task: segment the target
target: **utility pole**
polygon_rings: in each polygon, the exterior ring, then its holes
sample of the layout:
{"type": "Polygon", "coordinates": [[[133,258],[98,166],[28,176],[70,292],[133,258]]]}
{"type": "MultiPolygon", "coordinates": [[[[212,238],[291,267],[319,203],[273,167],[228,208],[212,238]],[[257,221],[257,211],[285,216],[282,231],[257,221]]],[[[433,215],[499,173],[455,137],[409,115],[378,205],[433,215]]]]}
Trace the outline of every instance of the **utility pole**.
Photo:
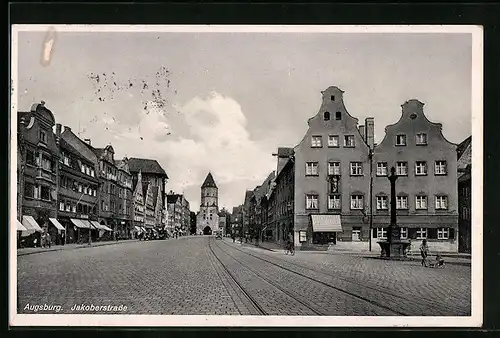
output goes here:
{"type": "Polygon", "coordinates": [[[372,240],[373,224],[373,151],[371,148],[369,152],[370,170],[370,187],[369,191],[370,205],[369,226],[369,234],[368,239],[369,237],[369,250],[371,253],[372,249],[372,240]]]}

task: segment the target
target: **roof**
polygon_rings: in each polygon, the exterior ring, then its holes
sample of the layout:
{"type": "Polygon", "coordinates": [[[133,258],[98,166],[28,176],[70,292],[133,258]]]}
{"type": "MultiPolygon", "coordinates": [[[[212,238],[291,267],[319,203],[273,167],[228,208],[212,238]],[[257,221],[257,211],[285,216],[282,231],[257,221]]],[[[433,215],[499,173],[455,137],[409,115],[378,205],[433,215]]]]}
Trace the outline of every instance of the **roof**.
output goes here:
{"type": "Polygon", "coordinates": [[[288,157],[293,155],[294,154],[294,150],[293,148],[283,147],[279,147],[278,150],[278,154],[277,152],[278,157],[288,157]]]}
{"type": "Polygon", "coordinates": [[[209,172],[204,182],[201,187],[202,188],[210,187],[217,188],[217,186],[215,182],[211,173],[209,172]]]}
{"type": "Polygon", "coordinates": [[[85,162],[91,163],[90,162],[89,160],[88,160],[79,152],[65,140],[62,138],[60,138],[59,143],[63,151],[66,151],[85,160],[85,162]]]}
{"type": "Polygon", "coordinates": [[[83,143],[87,144],[96,155],[99,159],[104,153],[105,149],[103,148],[95,148],[89,145],[85,142],[83,143]]]}
{"type": "Polygon", "coordinates": [[[260,202],[261,199],[266,196],[269,191],[272,182],[275,177],[275,170],[268,175],[268,176],[261,185],[257,187],[254,191],[254,195],[257,202],[260,202]]]}
{"type": "Polygon", "coordinates": [[[166,173],[157,160],[152,159],[134,158],[128,158],[129,169],[130,173],[136,173],[140,171],[144,174],[155,174],[165,176],[165,178],[169,178],[166,173]]]}
{"type": "Polygon", "coordinates": [[[460,158],[464,152],[471,143],[471,140],[472,136],[470,136],[463,141],[457,146],[457,152],[458,158],[460,158]]]}

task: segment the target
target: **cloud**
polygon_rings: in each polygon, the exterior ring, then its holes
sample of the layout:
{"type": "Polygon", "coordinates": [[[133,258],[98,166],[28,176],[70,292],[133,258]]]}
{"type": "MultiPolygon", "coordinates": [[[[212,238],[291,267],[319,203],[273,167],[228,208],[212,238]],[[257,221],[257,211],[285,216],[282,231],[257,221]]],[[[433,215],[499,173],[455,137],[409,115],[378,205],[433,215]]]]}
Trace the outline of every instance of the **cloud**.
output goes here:
{"type": "Polygon", "coordinates": [[[180,114],[173,116],[150,102],[146,111],[140,113],[140,123],[135,126],[121,126],[117,129],[113,124],[107,127],[118,137],[117,152],[128,156],[153,158],[158,160],[169,176],[168,188],[180,193],[185,192],[193,210],[198,210],[200,195],[199,188],[210,170],[219,186],[225,190],[219,192],[220,200],[218,205],[231,207],[242,203],[245,188],[251,189],[265,179],[274,166],[275,160],[271,155],[272,149],[267,150],[257,142],[252,140],[246,126],[247,120],[240,105],[234,99],[212,91],[207,97],[195,97],[184,104],[175,106],[180,114]],[[181,118],[185,128],[171,129],[171,120],[181,118]]]}

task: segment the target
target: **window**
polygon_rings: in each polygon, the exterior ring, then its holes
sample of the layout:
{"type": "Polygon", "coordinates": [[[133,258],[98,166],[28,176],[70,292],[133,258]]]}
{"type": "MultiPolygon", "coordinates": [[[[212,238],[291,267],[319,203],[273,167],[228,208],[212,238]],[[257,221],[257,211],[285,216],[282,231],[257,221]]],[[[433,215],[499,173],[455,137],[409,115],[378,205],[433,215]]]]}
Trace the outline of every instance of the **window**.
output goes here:
{"type": "Polygon", "coordinates": [[[427,209],[427,196],[423,195],[418,195],[420,196],[416,196],[416,204],[415,202],[416,209],[423,210],[423,209],[427,209]]]}
{"type": "Polygon", "coordinates": [[[320,136],[312,136],[311,143],[311,147],[315,148],[319,148],[322,147],[322,137],[320,136]]]}
{"type": "Polygon", "coordinates": [[[352,241],[360,241],[361,237],[361,227],[353,227],[352,232],[352,241]]]}
{"type": "Polygon", "coordinates": [[[299,242],[306,242],[307,238],[306,240],[307,237],[306,236],[306,231],[300,231],[299,234],[299,242]]]}
{"type": "Polygon", "coordinates": [[[83,211],[82,207],[82,206],[83,205],[79,204],[77,206],[77,211],[78,213],[82,213],[82,209],[83,211]]]}
{"type": "Polygon", "coordinates": [[[399,146],[406,146],[406,135],[403,135],[401,134],[396,136],[396,145],[399,146]]]}
{"type": "Polygon", "coordinates": [[[328,138],[328,147],[339,147],[339,136],[337,135],[329,135],[328,138]]]}
{"type": "Polygon", "coordinates": [[[396,209],[408,209],[408,197],[406,196],[397,196],[396,199],[396,209]]]}
{"type": "Polygon", "coordinates": [[[345,135],[344,138],[344,147],[355,147],[354,135],[345,135]]]}
{"type": "Polygon", "coordinates": [[[39,133],[39,140],[44,143],[48,142],[47,141],[47,134],[45,130],[40,130],[39,133]]]}
{"type": "Polygon", "coordinates": [[[328,175],[340,175],[340,162],[329,162],[328,165],[328,175]]]}
{"type": "Polygon", "coordinates": [[[317,176],[318,174],[318,162],[307,162],[306,165],[306,176],[317,176]]]}
{"type": "Polygon", "coordinates": [[[90,169],[87,165],[85,168],[86,174],[90,176],[90,169]]]}
{"type": "Polygon", "coordinates": [[[436,200],[435,207],[437,209],[447,209],[447,196],[436,196],[436,200]]]}
{"type": "Polygon", "coordinates": [[[34,185],[30,183],[26,182],[24,186],[24,196],[30,198],[34,198],[34,185]]]}
{"type": "Polygon", "coordinates": [[[330,193],[338,193],[339,191],[339,177],[337,176],[333,176],[329,177],[329,187],[330,193]]]}
{"type": "Polygon", "coordinates": [[[42,160],[41,164],[42,168],[48,171],[52,171],[52,161],[46,157],[44,156],[42,156],[42,160]]]}
{"type": "Polygon", "coordinates": [[[363,209],[363,195],[352,195],[351,198],[351,209],[363,209]]]}
{"type": "Polygon", "coordinates": [[[377,168],[376,175],[379,176],[387,176],[387,162],[377,162],[377,168]]]}
{"type": "Polygon", "coordinates": [[[438,228],[437,231],[437,238],[442,240],[449,239],[449,229],[447,228],[438,228]]]}
{"type": "Polygon", "coordinates": [[[84,173],[85,173],[85,166],[83,163],[81,166],[81,172],[84,173]]]}
{"type": "Polygon", "coordinates": [[[82,185],[80,184],[78,184],[78,192],[81,193],[82,193],[82,185]]]}
{"type": "Polygon", "coordinates": [[[337,209],[341,209],[340,198],[340,196],[338,195],[329,195],[328,198],[328,209],[333,210],[337,209]]]}
{"type": "Polygon", "coordinates": [[[76,213],[76,204],[72,204],[74,205],[71,205],[71,211],[74,213],[76,213]]]}
{"type": "Polygon", "coordinates": [[[94,169],[91,169],[91,174],[89,174],[93,177],[95,177],[95,173],[94,169]]]}
{"type": "Polygon", "coordinates": [[[385,228],[376,228],[377,238],[384,239],[388,238],[387,237],[387,229],[385,228]]]}
{"type": "Polygon", "coordinates": [[[400,239],[407,239],[408,237],[408,228],[404,227],[401,227],[400,230],[400,239]]]}
{"type": "Polygon", "coordinates": [[[415,171],[415,175],[419,176],[426,175],[427,175],[427,165],[425,161],[416,161],[415,171]]]}
{"type": "Polygon", "coordinates": [[[427,228],[417,228],[417,233],[416,238],[419,239],[426,239],[427,237],[427,228]]]}
{"type": "Polygon", "coordinates": [[[353,176],[358,176],[363,174],[362,162],[351,162],[350,165],[350,175],[353,176]]]}
{"type": "Polygon", "coordinates": [[[59,205],[59,209],[60,211],[64,211],[65,207],[64,201],[60,201],[59,205]]]}
{"type": "Polygon", "coordinates": [[[51,199],[50,192],[50,188],[46,186],[41,186],[41,189],[40,196],[42,200],[50,201],[51,199]]]}
{"type": "Polygon", "coordinates": [[[387,210],[388,208],[388,197],[386,196],[377,196],[376,198],[377,202],[376,209],[379,210],[387,210]]]}
{"type": "Polygon", "coordinates": [[[36,164],[36,160],[34,151],[28,149],[26,152],[26,162],[28,165],[32,165],[35,166],[36,164]]]}
{"type": "Polygon", "coordinates": [[[407,162],[397,162],[396,165],[396,175],[401,176],[407,176],[408,174],[407,162]]]}
{"type": "Polygon", "coordinates": [[[342,112],[338,111],[336,113],[336,120],[341,120],[341,113],[342,112]]]}
{"type": "Polygon", "coordinates": [[[70,212],[71,212],[72,207],[71,203],[66,203],[65,207],[65,211],[70,212]]]}
{"type": "Polygon", "coordinates": [[[419,145],[426,145],[427,143],[427,134],[425,133],[420,133],[416,134],[416,144],[419,145]]]}
{"type": "Polygon", "coordinates": [[[437,160],[439,161],[435,161],[435,175],[445,175],[447,174],[447,170],[446,161],[442,160],[437,160]]]}
{"type": "Polygon", "coordinates": [[[306,195],[306,209],[318,209],[318,195],[313,194],[310,194],[306,195]]]}
{"type": "Polygon", "coordinates": [[[327,110],[327,112],[324,112],[324,120],[326,121],[330,120],[330,114],[327,110]]]}
{"type": "Polygon", "coordinates": [[[335,95],[331,95],[331,101],[333,101],[334,103],[335,99],[335,95]]]}

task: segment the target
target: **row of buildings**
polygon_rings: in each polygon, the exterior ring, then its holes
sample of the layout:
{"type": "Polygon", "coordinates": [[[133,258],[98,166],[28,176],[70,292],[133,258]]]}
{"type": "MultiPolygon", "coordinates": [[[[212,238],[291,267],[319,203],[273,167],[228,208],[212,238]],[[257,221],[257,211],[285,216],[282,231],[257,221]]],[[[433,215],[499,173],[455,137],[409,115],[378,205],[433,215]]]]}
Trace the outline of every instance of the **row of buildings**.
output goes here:
{"type": "Polygon", "coordinates": [[[67,126],[57,125],[53,113],[42,103],[33,104],[30,111],[18,112],[17,183],[17,203],[18,227],[23,238],[45,232],[49,233],[53,243],[61,244],[99,239],[133,238],[139,233],[155,232],[167,229],[173,232],[189,227],[189,203],[181,197],[183,222],[170,221],[170,216],[178,217],[176,208],[178,201],[165,193],[168,176],[165,171],[157,161],[152,159],[134,158],[115,159],[115,152],[111,144],[101,148],[93,146],[90,139],[81,139],[67,126]],[[185,217],[187,208],[187,224],[185,217]]]}
{"type": "MultiPolygon", "coordinates": [[[[278,167],[255,189],[246,191],[242,212],[241,230],[250,237],[282,243],[287,239],[289,233],[293,233],[295,246],[299,249],[321,249],[380,250],[377,241],[387,238],[387,228],[390,223],[390,184],[388,178],[393,167],[397,176],[396,187],[397,220],[402,239],[411,239],[413,249],[417,249],[423,239],[427,239],[431,249],[445,252],[470,251],[471,137],[458,146],[450,142],[442,135],[442,125],[428,120],[423,111],[424,103],[414,99],[403,103],[400,119],[395,123],[385,128],[385,136],[380,144],[374,144],[374,118],[366,118],[364,125],[358,125],[358,119],[349,114],[344,104],[343,91],[333,86],[322,92],[322,101],[318,113],[308,120],[308,130],[298,145],[293,148],[279,148],[276,154],[278,167]]],[[[236,222],[232,228],[238,229],[236,222]]]]}

